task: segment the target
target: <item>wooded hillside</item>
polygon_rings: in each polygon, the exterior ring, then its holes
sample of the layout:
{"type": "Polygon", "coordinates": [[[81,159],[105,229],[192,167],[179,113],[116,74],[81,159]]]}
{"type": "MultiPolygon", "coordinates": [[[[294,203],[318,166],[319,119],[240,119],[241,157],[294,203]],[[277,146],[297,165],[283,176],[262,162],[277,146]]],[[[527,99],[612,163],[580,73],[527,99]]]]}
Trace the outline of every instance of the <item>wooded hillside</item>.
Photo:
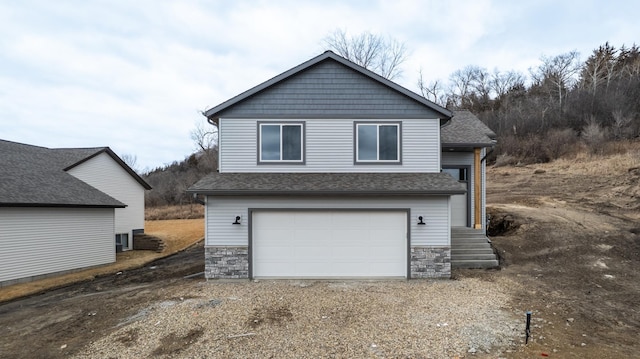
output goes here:
{"type": "Polygon", "coordinates": [[[465,108],[470,110],[498,134],[498,144],[494,154],[512,162],[532,163],[549,161],[576,150],[576,146],[586,145],[592,153],[604,153],[609,150],[608,141],[637,139],[640,133],[640,49],[636,46],[616,48],[606,43],[593,51],[585,61],[581,63],[578,52],[571,52],[550,57],[542,56],[538,67],[530,69],[528,75],[513,71],[496,70],[492,73],[478,66],[468,66],[451,74],[446,87],[436,81],[426,85],[421,79],[418,84],[424,96],[450,108],[465,108]]]}

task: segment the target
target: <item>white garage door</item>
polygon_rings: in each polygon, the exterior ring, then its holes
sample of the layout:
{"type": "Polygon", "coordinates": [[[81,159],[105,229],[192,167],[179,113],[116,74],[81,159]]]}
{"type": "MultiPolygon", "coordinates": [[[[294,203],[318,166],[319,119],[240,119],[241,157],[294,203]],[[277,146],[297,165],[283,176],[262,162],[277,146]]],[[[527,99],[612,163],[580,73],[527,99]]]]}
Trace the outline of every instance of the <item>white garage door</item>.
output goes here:
{"type": "Polygon", "coordinates": [[[406,212],[358,211],[334,211],[268,212],[253,212],[252,223],[253,232],[252,241],[253,277],[293,277],[316,278],[359,277],[406,277],[407,269],[407,243],[406,212]]]}

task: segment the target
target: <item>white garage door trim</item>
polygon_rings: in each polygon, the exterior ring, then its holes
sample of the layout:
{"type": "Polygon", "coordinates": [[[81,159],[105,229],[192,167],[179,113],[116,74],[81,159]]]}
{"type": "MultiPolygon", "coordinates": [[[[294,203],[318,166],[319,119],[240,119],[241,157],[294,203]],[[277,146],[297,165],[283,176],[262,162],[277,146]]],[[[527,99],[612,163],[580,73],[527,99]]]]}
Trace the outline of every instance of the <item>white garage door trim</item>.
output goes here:
{"type": "Polygon", "coordinates": [[[410,238],[409,231],[409,209],[249,209],[249,277],[272,278],[389,278],[393,277],[407,278],[409,271],[408,263],[410,238]]]}

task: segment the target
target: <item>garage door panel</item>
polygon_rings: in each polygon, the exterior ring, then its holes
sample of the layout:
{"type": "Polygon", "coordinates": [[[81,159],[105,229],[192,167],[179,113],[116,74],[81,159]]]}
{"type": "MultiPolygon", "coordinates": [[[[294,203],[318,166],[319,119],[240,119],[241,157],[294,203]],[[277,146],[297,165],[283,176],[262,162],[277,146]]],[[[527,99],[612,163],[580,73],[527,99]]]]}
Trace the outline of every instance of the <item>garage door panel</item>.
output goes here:
{"type": "Polygon", "coordinates": [[[283,242],[287,243],[294,238],[294,234],[290,230],[278,229],[266,229],[261,231],[261,237],[265,240],[269,241],[270,243],[283,242]]]}
{"type": "Polygon", "coordinates": [[[307,229],[323,229],[322,223],[318,222],[315,216],[303,212],[301,213],[297,213],[292,216],[294,219],[294,225],[293,223],[294,228],[307,229]]]}
{"type": "Polygon", "coordinates": [[[364,245],[368,242],[366,238],[370,238],[370,234],[368,230],[339,229],[334,229],[329,237],[327,236],[328,240],[332,241],[335,245],[348,244],[354,245],[352,244],[364,245]]]}
{"type": "Polygon", "coordinates": [[[385,229],[391,227],[397,226],[399,220],[405,221],[405,217],[404,213],[395,213],[390,215],[382,212],[380,213],[373,213],[370,217],[370,227],[368,228],[375,229],[385,229]]]}
{"type": "Polygon", "coordinates": [[[254,277],[363,277],[406,276],[407,247],[406,212],[360,211],[355,212],[345,211],[277,212],[257,211],[253,213],[252,253],[254,277]]]}
{"type": "Polygon", "coordinates": [[[339,261],[353,261],[358,260],[358,257],[353,254],[360,252],[361,257],[368,256],[369,253],[368,248],[363,248],[359,246],[342,245],[344,246],[335,247],[333,248],[332,259],[339,261]]]}
{"type": "Polygon", "coordinates": [[[407,251],[405,247],[393,246],[395,247],[385,246],[369,246],[369,255],[374,258],[381,260],[385,258],[391,257],[395,258],[407,255],[407,251]]]}
{"type": "Polygon", "coordinates": [[[299,246],[293,247],[293,251],[295,258],[291,260],[300,261],[314,261],[319,260],[323,258],[331,258],[332,254],[332,249],[329,247],[310,244],[306,244],[305,246],[299,246]]]}
{"type": "Polygon", "coordinates": [[[370,270],[371,276],[380,277],[386,276],[386,274],[385,273],[401,271],[406,271],[406,267],[402,266],[401,268],[397,263],[381,263],[372,267],[370,270]]]}
{"type": "Polygon", "coordinates": [[[304,245],[304,243],[308,243],[312,244],[314,243],[323,241],[326,237],[330,235],[331,231],[324,229],[325,230],[317,229],[319,230],[305,229],[293,229],[291,236],[293,241],[294,240],[301,245],[304,245]]]}
{"type": "Polygon", "coordinates": [[[295,221],[295,217],[285,217],[279,216],[277,212],[272,213],[268,213],[264,212],[259,216],[255,216],[251,219],[253,220],[253,225],[261,228],[261,230],[288,228],[292,227],[295,221]],[[283,227],[283,225],[286,226],[288,227],[283,227]]]}

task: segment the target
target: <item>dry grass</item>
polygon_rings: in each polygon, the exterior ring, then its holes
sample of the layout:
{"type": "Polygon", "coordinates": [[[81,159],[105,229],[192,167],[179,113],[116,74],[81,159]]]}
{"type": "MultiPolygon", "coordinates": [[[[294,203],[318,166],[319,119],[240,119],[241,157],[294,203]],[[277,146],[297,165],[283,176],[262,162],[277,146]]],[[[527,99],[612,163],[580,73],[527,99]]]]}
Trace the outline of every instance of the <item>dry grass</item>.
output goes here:
{"type": "Polygon", "coordinates": [[[145,207],[145,220],[149,221],[154,220],[186,219],[195,219],[204,218],[204,206],[197,203],[189,203],[191,204],[169,206],[149,207],[145,207]]]}
{"type": "Polygon", "coordinates": [[[556,160],[549,164],[551,166],[556,167],[562,170],[568,171],[574,174],[587,175],[600,175],[623,174],[627,172],[630,168],[640,167],[640,141],[618,141],[607,144],[606,154],[594,154],[587,151],[581,151],[573,156],[556,160]]]}
{"type": "Polygon", "coordinates": [[[162,258],[187,248],[204,237],[204,221],[200,219],[145,221],[145,233],[161,238],[166,242],[166,249],[161,253],[150,251],[129,251],[117,254],[116,262],[111,264],[76,272],[26,283],[17,284],[0,289],[0,302],[11,300],[17,298],[61,287],[75,283],[94,279],[95,277],[140,267],[154,260],[162,258]]]}

